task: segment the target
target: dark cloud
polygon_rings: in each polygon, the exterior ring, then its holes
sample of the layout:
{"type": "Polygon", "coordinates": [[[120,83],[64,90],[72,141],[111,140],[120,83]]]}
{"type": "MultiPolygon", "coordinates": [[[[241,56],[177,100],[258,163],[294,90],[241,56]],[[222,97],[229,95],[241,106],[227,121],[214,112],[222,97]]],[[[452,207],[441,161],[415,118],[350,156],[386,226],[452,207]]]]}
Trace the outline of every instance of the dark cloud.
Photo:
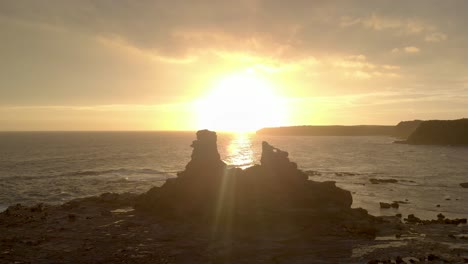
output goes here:
{"type": "Polygon", "coordinates": [[[168,0],[150,1],[93,1],[89,0],[71,1],[50,0],[48,1],[0,1],[0,14],[7,17],[55,26],[71,30],[76,30],[104,37],[120,39],[136,47],[153,51],[161,55],[172,57],[185,57],[190,50],[204,48],[235,48],[278,56],[278,48],[289,47],[290,55],[324,51],[335,51],[351,53],[362,53],[364,48],[369,53],[375,54],[393,48],[404,38],[409,42],[422,41],[426,38],[433,39],[440,39],[440,35],[457,29],[459,22],[452,25],[442,22],[464,8],[468,7],[467,1],[452,1],[448,4],[440,1],[315,1],[298,0],[285,2],[278,0],[209,1],[205,0],[195,1],[168,0]],[[419,34],[392,34],[391,29],[397,33],[408,29],[407,23],[413,23],[422,27],[434,27],[438,29],[426,30],[419,34]],[[364,22],[373,16],[380,20],[384,29],[379,32],[371,32],[374,28],[364,22]],[[343,17],[360,20],[364,30],[357,25],[350,27],[342,27],[343,17]],[[256,49],[254,45],[246,45],[247,40],[269,43],[271,49],[256,49]],[[222,34],[230,37],[231,44],[227,45],[213,36],[217,34],[222,34]],[[385,23],[401,23],[400,27],[393,25],[386,27],[385,23]],[[180,33],[193,33],[191,38],[185,37],[180,33]],[[437,25],[438,21],[443,25],[440,29],[437,25]],[[199,32],[198,39],[192,36],[199,32]]]}

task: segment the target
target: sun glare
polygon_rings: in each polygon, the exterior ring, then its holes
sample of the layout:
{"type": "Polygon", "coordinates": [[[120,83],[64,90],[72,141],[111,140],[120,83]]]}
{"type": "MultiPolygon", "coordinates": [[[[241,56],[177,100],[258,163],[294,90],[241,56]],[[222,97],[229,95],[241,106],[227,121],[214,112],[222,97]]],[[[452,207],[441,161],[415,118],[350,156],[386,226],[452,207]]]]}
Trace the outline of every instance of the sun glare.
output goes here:
{"type": "Polygon", "coordinates": [[[211,93],[197,103],[197,110],[199,117],[199,128],[206,128],[219,131],[242,132],[252,132],[263,127],[272,126],[279,126],[283,124],[285,115],[280,98],[274,94],[273,85],[253,71],[248,71],[241,73],[228,76],[224,78],[215,85],[211,93]]]}

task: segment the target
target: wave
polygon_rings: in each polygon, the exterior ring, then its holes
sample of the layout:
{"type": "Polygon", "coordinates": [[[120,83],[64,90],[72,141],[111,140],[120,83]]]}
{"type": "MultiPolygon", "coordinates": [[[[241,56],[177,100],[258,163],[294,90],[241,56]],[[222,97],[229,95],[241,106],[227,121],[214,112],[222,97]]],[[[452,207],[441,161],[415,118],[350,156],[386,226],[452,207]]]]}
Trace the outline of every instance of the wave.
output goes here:
{"type": "Polygon", "coordinates": [[[69,172],[61,174],[59,175],[62,176],[96,176],[106,174],[138,174],[159,175],[165,175],[178,173],[180,171],[162,171],[151,169],[133,169],[119,168],[119,169],[97,170],[88,170],[69,172]]]}
{"type": "Polygon", "coordinates": [[[59,174],[28,176],[14,176],[0,177],[3,180],[27,180],[46,179],[50,179],[68,177],[84,177],[105,175],[114,174],[114,175],[123,176],[140,175],[138,176],[151,175],[158,175],[166,176],[173,176],[180,171],[162,171],[151,169],[137,169],[117,168],[119,169],[95,170],[82,170],[63,173],[59,174]]]}

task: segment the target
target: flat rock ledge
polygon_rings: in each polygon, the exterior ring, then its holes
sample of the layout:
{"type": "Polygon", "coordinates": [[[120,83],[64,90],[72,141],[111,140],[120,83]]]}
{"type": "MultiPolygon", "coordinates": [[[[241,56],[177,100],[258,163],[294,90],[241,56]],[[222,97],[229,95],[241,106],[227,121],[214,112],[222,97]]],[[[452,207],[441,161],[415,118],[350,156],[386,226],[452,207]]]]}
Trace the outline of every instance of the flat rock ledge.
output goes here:
{"type": "Polygon", "coordinates": [[[375,217],[368,214],[364,209],[351,209],[352,197],[348,191],[336,187],[334,182],[315,182],[289,160],[288,153],[263,142],[261,164],[245,169],[228,169],[219,156],[216,145],[216,133],[202,129],[197,134],[197,139],[192,143],[193,151],[191,160],[177,178],[169,180],[161,187],[154,187],[144,194],[125,194],[106,193],[99,196],[73,200],[61,205],[38,204],[34,206],[13,205],[0,214],[0,263],[223,263],[398,263],[402,261],[421,261],[439,263],[461,263],[468,261],[467,226],[447,224],[443,221],[435,221],[425,224],[415,221],[402,222],[400,217],[375,217]]]}

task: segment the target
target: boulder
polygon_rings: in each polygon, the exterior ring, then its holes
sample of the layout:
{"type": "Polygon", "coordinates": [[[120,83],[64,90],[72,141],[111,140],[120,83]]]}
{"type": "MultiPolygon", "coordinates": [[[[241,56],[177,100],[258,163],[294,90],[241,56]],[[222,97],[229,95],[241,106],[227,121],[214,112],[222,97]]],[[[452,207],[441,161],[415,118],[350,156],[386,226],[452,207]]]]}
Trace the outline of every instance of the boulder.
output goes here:
{"type": "Polygon", "coordinates": [[[399,204],[398,202],[394,202],[390,203],[380,202],[379,205],[380,203],[380,208],[385,209],[393,208],[397,209],[399,208],[399,204]]]}

